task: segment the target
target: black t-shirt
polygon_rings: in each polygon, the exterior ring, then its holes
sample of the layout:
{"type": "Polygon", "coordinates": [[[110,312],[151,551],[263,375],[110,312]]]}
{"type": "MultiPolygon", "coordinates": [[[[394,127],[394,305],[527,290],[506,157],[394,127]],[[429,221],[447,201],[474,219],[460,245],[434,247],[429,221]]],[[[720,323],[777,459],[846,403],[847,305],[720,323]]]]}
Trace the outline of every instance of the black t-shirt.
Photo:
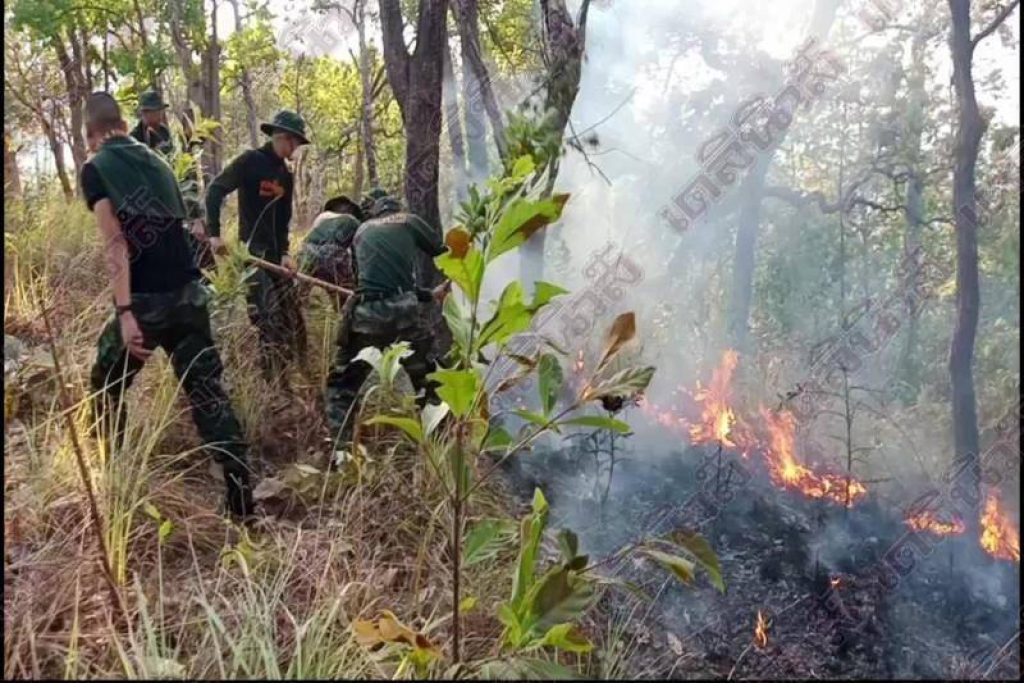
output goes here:
{"type": "MultiPolygon", "coordinates": [[[[174,291],[198,278],[200,274],[188,245],[183,224],[180,219],[157,218],[128,213],[118,209],[117,216],[128,244],[130,271],[130,288],[132,293],[148,293],[174,291]]],[[[83,194],[90,211],[99,200],[109,197],[100,175],[92,164],[87,162],[82,168],[81,183],[83,194]]]]}

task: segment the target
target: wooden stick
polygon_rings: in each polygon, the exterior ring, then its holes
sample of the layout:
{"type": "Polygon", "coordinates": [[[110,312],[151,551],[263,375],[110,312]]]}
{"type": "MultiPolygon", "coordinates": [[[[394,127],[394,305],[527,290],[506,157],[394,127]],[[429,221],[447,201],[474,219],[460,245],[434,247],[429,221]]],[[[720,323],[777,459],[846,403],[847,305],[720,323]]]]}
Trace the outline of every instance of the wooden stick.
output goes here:
{"type": "Polygon", "coordinates": [[[354,292],[349,289],[318,279],[300,272],[291,270],[280,265],[275,264],[255,256],[249,255],[245,259],[263,269],[288,277],[296,278],[300,281],[310,284],[347,296],[352,296],[354,292]]]}
{"type": "Polygon", "coordinates": [[[59,389],[58,395],[65,416],[66,424],[72,443],[79,471],[86,494],[100,553],[101,567],[111,594],[112,606],[127,624],[127,610],[113,575],[104,535],[104,525],[99,511],[82,448],[71,410],[72,405],[67,394],[63,373],[47,309],[43,309],[42,314],[59,389]]]}

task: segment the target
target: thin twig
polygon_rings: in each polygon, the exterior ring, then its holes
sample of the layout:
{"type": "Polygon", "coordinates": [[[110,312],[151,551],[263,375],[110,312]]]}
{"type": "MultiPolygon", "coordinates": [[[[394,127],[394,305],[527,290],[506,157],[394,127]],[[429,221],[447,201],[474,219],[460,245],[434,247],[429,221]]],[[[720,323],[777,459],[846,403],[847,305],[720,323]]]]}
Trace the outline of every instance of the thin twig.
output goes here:
{"type": "Polygon", "coordinates": [[[105,527],[96,500],[84,454],[70,410],[71,403],[67,394],[63,372],[50,321],[48,309],[44,308],[42,312],[49,347],[58,384],[58,393],[79,471],[86,494],[97,542],[100,552],[100,565],[107,582],[111,597],[112,607],[127,624],[127,611],[109,563],[109,556],[105,539],[105,527]]]}

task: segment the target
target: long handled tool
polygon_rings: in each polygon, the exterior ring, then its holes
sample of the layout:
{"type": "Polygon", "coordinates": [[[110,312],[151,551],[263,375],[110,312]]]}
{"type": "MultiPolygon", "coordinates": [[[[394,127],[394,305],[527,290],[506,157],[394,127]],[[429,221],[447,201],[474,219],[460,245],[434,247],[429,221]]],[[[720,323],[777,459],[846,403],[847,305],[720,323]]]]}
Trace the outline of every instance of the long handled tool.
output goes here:
{"type": "Polygon", "coordinates": [[[345,296],[351,296],[354,292],[351,290],[313,277],[300,272],[291,270],[281,265],[275,264],[255,256],[250,255],[245,258],[255,265],[266,270],[288,277],[294,277],[300,281],[308,283],[345,296]]]}

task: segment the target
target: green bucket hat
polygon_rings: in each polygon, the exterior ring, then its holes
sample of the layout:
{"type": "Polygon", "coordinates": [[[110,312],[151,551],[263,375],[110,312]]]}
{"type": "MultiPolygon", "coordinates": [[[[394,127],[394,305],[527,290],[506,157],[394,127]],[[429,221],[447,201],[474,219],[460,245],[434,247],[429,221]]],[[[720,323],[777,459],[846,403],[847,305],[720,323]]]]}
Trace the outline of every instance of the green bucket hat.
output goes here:
{"type": "Polygon", "coordinates": [[[376,185],[363,195],[360,202],[360,206],[364,214],[370,215],[369,214],[377,200],[385,198],[389,196],[386,190],[376,185]]]}
{"type": "Polygon", "coordinates": [[[148,90],[140,94],[139,99],[139,105],[138,109],[141,111],[159,111],[168,108],[169,105],[164,102],[160,93],[155,90],[148,90]]]}
{"type": "Polygon", "coordinates": [[[271,122],[261,124],[260,128],[263,133],[269,136],[278,131],[282,131],[293,134],[300,139],[302,144],[308,144],[309,140],[306,135],[306,124],[303,118],[297,113],[287,110],[282,110],[277,113],[271,122]]]}
{"type": "Polygon", "coordinates": [[[327,200],[322,211],[336,213],[347,213],[363,221],[364,215],[361,205],[346,195],[340,195],[327,200]]]}

